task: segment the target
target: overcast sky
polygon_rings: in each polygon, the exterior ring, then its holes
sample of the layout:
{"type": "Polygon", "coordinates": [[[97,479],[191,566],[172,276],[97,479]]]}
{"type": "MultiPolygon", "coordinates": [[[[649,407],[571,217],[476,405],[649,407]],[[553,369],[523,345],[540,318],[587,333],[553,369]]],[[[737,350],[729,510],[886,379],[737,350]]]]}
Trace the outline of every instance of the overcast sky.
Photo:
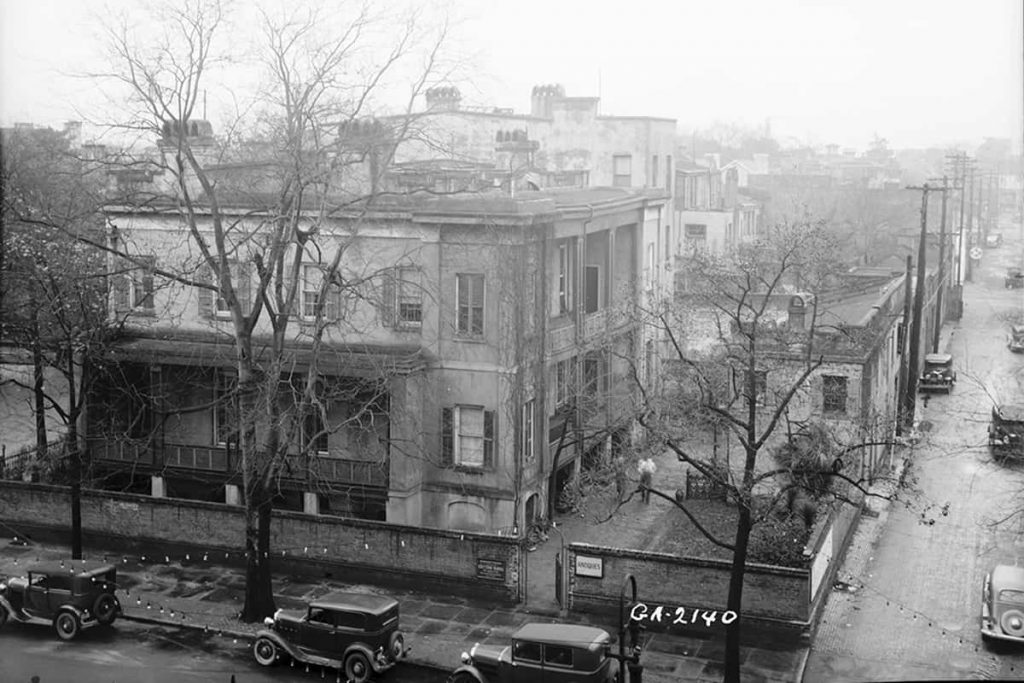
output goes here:
{"type": "MultiPolygon", "coordinates": [[[[569,95],[601,96],[601,113],[674,117],[683,131],[722,122],[769,128],[777,139],[865,148],[876,133],[896,148],[973,144],[988,136],[1020,139],[1022,88],[1022,0],[627,0],[448,0],[454,15],[461,18],[455,32],[462,51],[473,55],[474,78],[461,88],[468,103],[528,110],[532,85],[561,82],[569,95]]],[[[91,18],[104,4],[90,0],[0,0],[0,123],[26,121],[57,126],[91,106],[91,83],[64,75],[99,63],[91,18]]],[[[143,0],[110,0],[113,5],[138,7],[143,0]]]]}

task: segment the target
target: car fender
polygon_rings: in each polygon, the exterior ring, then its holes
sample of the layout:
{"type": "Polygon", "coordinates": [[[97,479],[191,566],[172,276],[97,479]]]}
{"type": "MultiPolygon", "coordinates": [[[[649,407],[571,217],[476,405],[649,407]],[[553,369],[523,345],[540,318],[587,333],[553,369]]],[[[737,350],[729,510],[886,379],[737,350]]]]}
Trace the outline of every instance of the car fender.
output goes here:
{"type": "Polygon", "coordinates": [[[280,636],[277,632],[267,629],[261,629],[256,634],[254,640],[259,638],[264,637],[272,641],[284,652],[294,659],[300,661],[304,660],[301,652],[291,646],[288,641],[280,636]]]}
{"type": "Polygon", "coordinates": [[[344,662],[352,652],[360,652],[367,658],[370,663],[371,667],[375,673],[380,673],[390,668],[390,665],[382,667],[378,661],[374,651],[363,644],[359,643],[352,643],[345,651],[340,661],[344,662]]]}
{"type": "Polygon", "coordinates": [[[466,663],[453,671],[448,680],[452,680],[456,676],[461,673],[465,673],[471,676],[479,683],[486,683],[486,679],[480,671],[475,667],[466,663]]]}

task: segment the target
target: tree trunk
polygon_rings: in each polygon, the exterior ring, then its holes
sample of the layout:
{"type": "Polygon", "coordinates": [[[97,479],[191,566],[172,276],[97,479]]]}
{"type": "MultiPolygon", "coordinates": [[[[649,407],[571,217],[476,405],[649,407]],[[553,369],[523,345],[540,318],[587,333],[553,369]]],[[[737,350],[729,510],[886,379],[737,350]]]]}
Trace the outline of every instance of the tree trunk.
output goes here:
{"type": "MultiPolygon", "coordinates": [[[[271,580],[269,544],[269,523],[272,503],[265,470],[270,465],[263,460],[273,457],[273,453],[259,442],[257,423],[261,417],[258,406],[259,380],[251,365],[248,339],[239,338],[238,386],[239,449],[241,460],[245,523],[246,571],[245,601],[240,617],[243,622],[252,623],[272,615],[275,610],[271,580]]],[[[276,425],[268,425],[267,429],[272,433],[276,425]]],[[[267,402],[274,403],[276,399],[269,397],[267,402]]]]}
{"type": "Polygon", "coordinates": [[[71,484],[71,546],[73,559],[82,559],[83,547],[81,509],[81,481],[82,477],[81,456],[78,441],[77,425],[72,420],[68,426],[67,445],[71,484]]]}
{"type": "Polygon", "coordinates": [[[253,488],[247,492],[245,509],[246,529],[246,578],[245,601],[240,618],[243,622],[252,623],[273,615],[276,608],[273,596],[270,557],[270,534],[271,502],[270,493],[261,481],[256,481],[253,488]]]}
{"type": "Polygon", "coordinates": [[[36,436],[36,453],[33,463],[37,468],[44,461],[47,455],[47,440],[45,390],[44,366],[42,350],[38,339],[39,329],[33,316],[33,335],[35,340],[32,344],[33,376],[34,413],[36,436]]]}
{"type": "Polygon", "coordinates": [[[735,548],[730,575],[727,609],[741,616],[726,626],[724,683],[739,683],[741,654],[740,646],[742,615],[742,598],[745,575],[745,565],[751,528],[751,511],[741,500],[735,540],[735,548]]]}

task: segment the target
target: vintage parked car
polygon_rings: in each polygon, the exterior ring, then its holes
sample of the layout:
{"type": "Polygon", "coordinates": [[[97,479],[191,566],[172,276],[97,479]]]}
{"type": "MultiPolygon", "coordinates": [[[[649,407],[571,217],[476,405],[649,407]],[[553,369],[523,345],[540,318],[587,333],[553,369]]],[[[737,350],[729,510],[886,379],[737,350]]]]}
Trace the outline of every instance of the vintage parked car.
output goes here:
{"type": "Polygon", "coordinates": [[[1024,324],[1016,324],[1011,327],[1008,345],[1009,349],[1013,352],[1024,352],[1024,324]]]}
{"type": "Polygon", "coordinates": [[[952,355],[943,353],[925,354],[923,371],[919,379],[919,391],[944,391],[950,393],[956,381],[957,376],[952,367],[953,361],[952,355]]]}
{"type": "Polygon", "coordinates": [[[606,631],[594,627],[557,623],[551,624],[531,623],[523,626],[512,635],[510,646],[489,646],[476,643],[470,651],[462,654],[462,665],[449,676],[448,683],[532,683],[538,681],[557,683],[605,683],[616,680],[616,660],[607,656],[611,638],[606,631]]]}
{"type": "Polygon", "coordinates": [[[1024,404],[1001,404],[993,407],[991,421],[988,430],[989,444],[993,457],[998,460],[1014,458],[1024,458],[1024,404]]]}
{"type": "Polygon", "coordinates": [[[94,626],[112,624],[121,612],[121,606],[116,596],[116,569],[114,565],[97,563],[81,560],[40,563],[27,568],[27,576],[12,578],[5,582],[0,582],[0,627],[10,619],[19,622],[52,626],[61,640],[72,640],[84,629],[94,626]]]}
{"type": "Polygon", "coordinates": [[[996,248],[1002,245],[1003,237],[1001,233],[993,232],[986,235],[985,242],[985,246],[989,248],[996,248]]]}
{"type": "Polygon", "coordinates": [[[1004,288],[1024,288],[1024,270],[1018,267],[1012,267],[1007,269],[1007,273],[1004,279],[1004,288]]]}
{"type": "Polygon", "coordinates": [[[408,653],[399,625],[399,603],[392,598],[373,594],[346,592],[333,592],[309,603],[306,610],[277,610],[273,617],[265,620],[267,628],[258,632],[253,648],[255,660],[263,666],[270,666],[282,659],[289,657],[297,661],[341,670],[347,680],[356,683],[365,683],[372,675],[381,673],[391,668],[408,653]]]}
{"type": "Polygon", "coordinates": [[[986,641],[994,639],[1024,643],[1024,567],[1008,565],[997,565],[987,574],[983,585],[981,618],[980,627],[982,639],[986,641]]]}

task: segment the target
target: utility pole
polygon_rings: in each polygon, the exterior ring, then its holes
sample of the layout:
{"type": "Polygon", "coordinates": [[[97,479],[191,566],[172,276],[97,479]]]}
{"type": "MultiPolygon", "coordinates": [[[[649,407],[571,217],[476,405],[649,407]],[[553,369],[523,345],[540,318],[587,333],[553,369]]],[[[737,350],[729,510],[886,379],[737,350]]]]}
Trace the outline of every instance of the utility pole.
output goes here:
{"type": "Polygon", "coordinates": [[[898,376],[897,407],[896,435],[901,436],[904,431],[906,418],[906,395],[908,376],[907,360],[908,350],[909,328],[911,313],[912,287],[912,257],[908,255],[906,259],[904,305],[902,328],[902,336],[899,340],[899,353],[902,360],[900,364],[898,376]]]}
{"type": "Polygon", "coordinates": [[[942,179],[942,188],[941,221],[939,245],[936,304],[935,308],[936,312],[934,329],[932,341],[932,353],[938,353],[942,325],[946,317],[943,306],[943,297],[946,275],[946,231],[948,183],[948,177],[944,175],[942,179]]]}
{"type": "Polygon", "coordinates": [[[918,373],[918,369],[920,362],[920,345],[925,282],[925,269],[927,233],[927,217],[928,195],[934,188],[927,183],[920,187],[911,186],[906,189],[920,190],[922,194],[921,217],[921,231],[919,241],[917,270],[915,287],[911,329],[909,337],[909,349],[907,367],[907,376],[904,419],[912,422],[915,414],[918,373]]]}
{"type": "MultiPolygon", "coordinates": [[[[975,180],[975,170],[972,166],[970,169],[970,179],[967,191],[968,217],[967,222],[967,231],[968,237],[967,242],[967,246],[971,248],[975,246],[973,237],[974,211],[974,192],[976,183],[975,180]]],[[[966,273],[965,280],[969,282],[973,282],[973,265],[969,253],[966,262],[966,273]]]]}

